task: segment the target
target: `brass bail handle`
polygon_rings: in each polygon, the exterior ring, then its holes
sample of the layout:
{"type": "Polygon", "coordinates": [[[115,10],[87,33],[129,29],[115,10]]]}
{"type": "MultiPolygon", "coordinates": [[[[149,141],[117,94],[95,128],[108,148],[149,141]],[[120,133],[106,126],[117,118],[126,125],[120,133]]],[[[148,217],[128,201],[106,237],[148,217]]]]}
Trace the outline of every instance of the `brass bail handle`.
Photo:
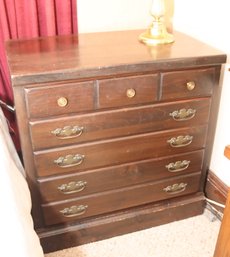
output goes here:
{"type": "Polygon", "coordinates": [[[163,189],[163,191],[169,194],[177,194],[182,192],[185,191],[186,188],[188,184],[186,183],[179,183],[175,184],[168,186],[163,189]]]}
{"type": "Polygon", "coordinates": [[[80,137],[82,135],[84,128],[85,127],[79,126],[66,126],[62,128],[56,128],[56,129],[51,131],[51,135],[52,134],[57,137],[55,138],[62,139],[70,139],[80,137]]]}
{"type": "Polygon", "coordinates": [[[167,143],[169,143],[171,147],[183,147],[187,146],[191,144],[193,140],[193,136],[187,135],[186,136],[182,136],[174,137],[168,140],[167,139],[167,143]]]}
{"type": "Polygon", "coordinates": [[[63,210],[60,210],[60,213],[64,214],[62,215],[68,218],[79,216],[84,214],[86,211],[88,207],[87,205],[75,205],[68,208],[64,208],[63,210]]]}
{"type": "Polygon", "coordinates": [[[184,161],[177,161],[174,163],[169,163],[169,164],[165,166],[169,172],[179,172],[185,170],[189,167],[190,161],[186,160],[182,160],[184,161]]]}
{"type": "Polygon", "coordinates": [[[58,190],[64,194],[71,194],[80,192],[84,190],[86,186],[87,182],[85,181],[72,181],[67,184],[63,184],[59,186],[58,185],[58,190]]]}
{"type": "Polygon", "coordinates": [[[81,165],[84,160],[85,156],[80,154],[75,154],[77,155],[70,155],[62,156],[55,160],[54,159],[54,163],[58,165],[58,166],[62,168],[66,168],[81,165]]]}
{"type": "Polygon", "coordinates": [[[196,110],[194,109],[179,109],[181,110],[176,110],[169,114],[173,119],[173,120],[178,121],[184,121],[192,119],[195,115],[196,114],[196,110]]]}

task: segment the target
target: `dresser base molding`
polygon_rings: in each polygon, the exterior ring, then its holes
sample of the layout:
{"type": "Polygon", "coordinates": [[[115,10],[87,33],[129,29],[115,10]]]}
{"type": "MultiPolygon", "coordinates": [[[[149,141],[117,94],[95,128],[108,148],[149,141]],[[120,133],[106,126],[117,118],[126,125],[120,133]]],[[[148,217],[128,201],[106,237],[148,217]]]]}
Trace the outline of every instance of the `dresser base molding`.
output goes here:
{"type": "Polygon", "coordinates": [[[180,197],[175,199],[164,201],[164,202],[146,205],[142,207],[133,208],[126,211],[118,212],[114,214],[102,216],[94,219],[89,219],[84,222],[79,222],[74,225],[53,229],[48,229],[44,231],[37,231],[44,251],[45,253],[52,252],[63,249],[97,241],[145,229],[194,216],[202,214],[205,206],[205,198],[202,192],[188,196],[180,197]]]}

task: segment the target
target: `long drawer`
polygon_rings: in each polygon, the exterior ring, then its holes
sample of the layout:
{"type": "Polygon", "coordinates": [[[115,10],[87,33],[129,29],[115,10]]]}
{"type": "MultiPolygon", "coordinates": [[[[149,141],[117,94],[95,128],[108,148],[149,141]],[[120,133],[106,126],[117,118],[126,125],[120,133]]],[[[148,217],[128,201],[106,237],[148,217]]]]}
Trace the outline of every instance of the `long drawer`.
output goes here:
{"type": "Polygon", "coordinates": [[[175,130],[171,130],[163,132],[151,133],[121,138],[114,140],[103,141],[98,143],[84,144],[77,146],[68,147],[51,150],[34,152],[34,157],[38,176],[47,176],[61,174],[75,171],[75,172],[125,163],[135,161],[172,155],[200,149],[205,146],[207,126],[198,126],[196,127],[184,128],[175,130]]]}
{"type": "Polygon", "coordinates": [[[108,213],[119,210],[145,204],[156,201],[173,198],[174,197],[189,194],[198,191],[200,179],[200,173],[197,173],[166,180],[159,182],[155,182],[124,188],[117,190],[100,193],[71,200],[71,201],[56,202],[42,205],[43,212],[46,225],[50,225],[69,222],[105,213],[108,213]]]}
{"type": "Polygon", "coordinates": [[[114,166],[109,168],[97,169],[64,176],[57,176],[46,179],[42,179],[38,180],[43,204],[44,202],[58,201],[81,196],[120,188],[137,184],[160,180],[185,174],[188,174],[200,171],[202,163],[204,150],[198,151],[161,158],[148,160],[121,165],[114,166]]]}
{"type": "Polygon", "coordinates": [[[70,117],[37,121],[30,121],[31,140],[34,150],[39,150],[47,148],[92,141],[130,135],[180,127],[193,126],[207,123],[209,116],[210,98],[199,98],[201,99],[181,101],[173,103],[152,105],[141,107],[122,109],[106,112],[98,112],[70,117]]]}

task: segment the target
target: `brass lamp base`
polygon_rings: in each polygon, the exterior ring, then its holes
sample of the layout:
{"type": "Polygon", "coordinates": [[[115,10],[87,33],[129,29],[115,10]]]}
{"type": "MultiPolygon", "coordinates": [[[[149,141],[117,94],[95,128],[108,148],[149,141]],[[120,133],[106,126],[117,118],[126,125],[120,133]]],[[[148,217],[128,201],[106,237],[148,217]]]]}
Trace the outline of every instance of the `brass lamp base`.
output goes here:
{"type": "Polygon", "coordinates": [[[140,33],[139,40],[147,45],[152,46],[154,45],[167,44],[174,42],[174,38],[172,34],[168,33],[164,24],[160,21],[153,21],[153,22],[147,31],[141,34],[140,33]]]}

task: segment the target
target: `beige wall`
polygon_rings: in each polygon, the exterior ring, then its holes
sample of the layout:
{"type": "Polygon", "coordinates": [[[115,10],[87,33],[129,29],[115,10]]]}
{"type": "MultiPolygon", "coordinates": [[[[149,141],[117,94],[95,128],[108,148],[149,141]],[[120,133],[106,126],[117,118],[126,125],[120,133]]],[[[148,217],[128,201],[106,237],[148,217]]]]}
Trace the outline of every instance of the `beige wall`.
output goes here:
{"type": "Polygon", "coordinates": [[[112,30],[121,30],[137,28],[141,28],[146,27],[150,20],[150,15],[148,15],[148,11],[150,8],[151,0],[94,0],[77,0],[78,6],[78,18],[79,32],[107,31],[112,30]]]}
{"type": "MultiPolygon", "coordinates": [[[[230,39],[229,35],[230,13],[230,0],[173,0],[165,0],[167,11],[171,16],[173,13],[173,25],[174,29],[187,33],[221,50],[230,55],[230,39]],[[171,9],[174,3],[174,10],[171,9]]],[[[151,20],[149,12],[152,0],[77,0],[78,4],[78,11],[79,33],[101,31],[118,30],[146,28],[149,24],[151,20]]],[[[230,186],[230,163],[223,155],[225,145],[230,144],[230,74],[227,70],[230,66],[229,62],[223,69],[223,88],[217,128],[213,153],[212,155],[211,168],[221,180],[230,186]]]]}
{"type": "MultiPolygon", "coordinates": [[[[151,16],[149,11],[151,6],[152,0],[88,0],[77,0],[78,4],[78,12],[79,32],[88,32],[101,31],[118,30],[146,28],[150,24],[151,20],[151,16]]],[[[174,0],[165,0],[167,17],[166,22],[168,26],[171,26],[172,18],[174,10],[174,0]]]]}

